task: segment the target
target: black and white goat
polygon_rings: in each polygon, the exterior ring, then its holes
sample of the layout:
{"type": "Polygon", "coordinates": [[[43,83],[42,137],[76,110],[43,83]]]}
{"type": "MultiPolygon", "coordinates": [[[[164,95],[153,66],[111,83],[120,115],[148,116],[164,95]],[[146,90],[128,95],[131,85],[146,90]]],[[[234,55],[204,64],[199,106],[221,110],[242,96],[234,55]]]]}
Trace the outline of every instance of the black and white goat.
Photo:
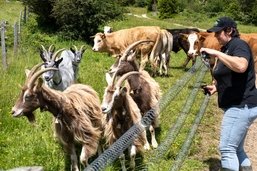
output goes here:
{"type": "MultiPolygon", "coordinates": [[[[159,85],[149,74],[149,73],[143,70],[144,71],[140,71],[141,75],[132,75],[128,78],[129,90],[130,94],[134,100],[137,104],[143,116],[147,112],[151,109],[155,109],[156,110],[156,114],[155,118],[153,122],[149,127],[149,130],[151,134],[151,144],[153,148],[157,148],[158,144],[155,137],[155,128],[158,127],[159,117],[159,108],[158,103],[161,97],[161,90],[159,85]]],[[[124,53],[120,59],[112,66],[110,71],[106,74],[107,76],[112,77],[113,73],[118,77],[132,71],[139,71],[139,66],[136,62],[135,55],[135,53],[133,53],[133,49],[138,45],[145,42],[150,42],[147,40],[142,40],[134,43],[129,46],[124,53]]],[[[148,145],[148,149],[150,149],[150,145],[148,145]]]]}
{"type": "MultiPolygon", "coordinates": [[[[140,122],[142,116],[140,110],[128,91],[127,87],[123,87],[122,84],[127,77],[131,75],[136,75],[141,74],[138,72],[131,72],[124,75],[117,80],[115,75],[111,80],[110,77],[106,77],[108,85],[105,90],[102,103],[102,109],[103,113],[107,115],[106,118],[106,122],[104,132],[105,137],[108,144],[110,145],[112,144],[136,123],[140,122]]],[[[142,152],[144,144],[147,142],[146,137],[145,131],[134,140],[133,144],[129,148],[130,162],[130,166],[133,170],[135,167],[135,157],[137,152],[142,152]]],[[[122,169],[123,171],[126,170],[125,163],[125,156],[123,153],[120,157],[122,169]]]]}
{"type": "Polygon", "coordinates": [[[81,144],[82,148],[80,157],[80,161],[83,165],[87,165],[88,159],[96,153],[101,135],[102,131],[102,116],[100,100],[96,91],[93,90],[90,86],[81,84],[74,84],[63,91],[54,90],[43,84],[43,80],[39,77],[47,71],[58,70],[55,68],[48,68],[37,71],[42,65],[36,65],[30,71],[26,70],[27,78],[23,87],[21,93],[12,109],[12,114],[14,117],[27,116],[30,122],[36,121],[33,112],[38,108],[40,108],[50,112],[57,118],[60,124],[56,128],[56,130],[58,137],[62,143],[64,148],[70,156],[71,160],[71,171],[79,171],[77,155],[76,154],[75,143],[81,144]]]}
{"type": "Polygon", "coordinates": [[[67,57],[62,57],[62,56],[58,58],[58,56],[61,52],[65,50],[66,49],[59,49],[58,51],[54,52],[53,44],[49,47],[48,52],[41,44],[42,49],[40,51],[40,56],[44,63],[43,68],[49,68],[53,67],[59,69],[55,71],[53,70],[46,72],[42,75],[44,79],[45,84],[46,84],[51,88],[62,91],[69,87],[69,86],[75,82],[74,72],[72,63],[73,59],[73,58],[66,56],[67,57]]]}

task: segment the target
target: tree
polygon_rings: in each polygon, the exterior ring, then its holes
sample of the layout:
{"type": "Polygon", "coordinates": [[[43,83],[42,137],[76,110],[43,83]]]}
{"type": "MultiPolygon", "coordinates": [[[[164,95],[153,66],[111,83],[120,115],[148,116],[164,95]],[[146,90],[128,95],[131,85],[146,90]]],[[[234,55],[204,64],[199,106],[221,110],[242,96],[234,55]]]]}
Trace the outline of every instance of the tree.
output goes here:
{"type": "Polygon", "coordinates": [[[116,3],[115,4],[116,0],[54,0],[23,0],[24,3],[29,6],[32,12],[38,15],[38,21],[45,27],[54,26],[53,28],[65,37],[68,38],[90,40],[89,37],[93,35],[97,32],[98,27],[111,20],[118,19],[122,18],[124,9],[116,3]],[[47,22],[51,20],[51,23],[47,22]]]}

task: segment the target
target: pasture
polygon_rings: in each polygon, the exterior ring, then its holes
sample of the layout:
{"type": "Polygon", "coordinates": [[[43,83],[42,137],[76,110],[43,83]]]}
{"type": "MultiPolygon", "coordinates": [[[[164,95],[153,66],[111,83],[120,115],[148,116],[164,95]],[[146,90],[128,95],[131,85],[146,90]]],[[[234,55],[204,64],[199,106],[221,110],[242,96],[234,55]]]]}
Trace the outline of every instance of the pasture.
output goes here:
{"type": "MultiPolygon", "coordinates": [[[[11,115],[11,109],[15,102],[21,90],[19,85],[23,85],[25,78],[25,68],[29,69],[41,61],[38,49],[41,44],[48,46],[53,43],[57,48],[68,48],[72,45],[80,46],[85,44],[87,49],[84,53],[79,73],[79,82],[85,84],[92,86],[98,93],[100,98],[102,98],[106,84],[105,77],[105,73],[115,60],[111,57],[104,53],[99,53],[91,51],[92,45],[81,41],[65,41],[57,35],[47,35],[36,29],[35,22],[32,17],[28,24],[23,27],[21,42],[17,56],[14,56],[10,46],[7,52],[8,60],[8,68],[5,72],[1,65],[0,70],[1,75],[0,80],[0,171],[22,166],[43,166],[45,171],[60,171],[69,170],[69,165],[61,146],[53,137],[52,115],[47,112],[36,111],[36,123],[30,124],[25,117],[19,118],[13,118],[11,115]]],[[[165,152],[158,160],[158,162],[150,162],[152,157],[157,153],[153,150],[145,153],[143,157],[137,156],[137,166],[136,170],[141,170],[146,168],[150,171],[157,170],[165,171],[170,169],[174,162],[189,132],[205,96],[198,88],[203,83],[209,83],[211,80],[210,73],[207,71],[202,80],[198,80],[200,69],[189,77],[190,79],[169,103],[167,107],[161,112],[160,127],[157,133],[157,140],[160,146],[176,122],[183,114],[184,108],[189,110],[187,115],[178,134],[175,135],[173,143],[169,145],[165,152]],[[190,106],[186,106],[187,101],[194,99],[190,106]],[[190,96],[192,90],[197,90],[193,97],[190,96]]],[[[217,168],[219,163],[218,144],[217,146],[219,132],[218,131],[221,115],[216,103],[216,96],[211,97],[206,111],[194,137],[193,141],[188,154],[180,170],[183,171],[195,171],[213,169],[217,168]]],[[[205,29],[211,26],[214,20],[210,19],[199,22],[195,22],[189,18],[178,16],[173,19],[163,20],[158,20],[152,13],[147,13],[145,9],[137,8],[130,8],[131,15],[126,15],[126,20],[122,21],[118,21],[108,24],[116,30],[142,25],[146,26],[155,25],[164,28],[178,28],[178,24],[189,26],[198,27],[205,29]],[[137,17],[132,14],[141,16],[146,13],[151,18],[137,17]]],[[[190,62],[185,70],[181,66],[185,59],[185,54],[181,51],[176,54],[172,52],[171,56],[169,72],[169,77],[157,77],[155,78],[160,85],[164,95],[180,80],[184,77],[191,65],[190,62]]],[[[0,19],[7,19],[12,24],[19,16],[19,12],[22,8],[21,4],[11,0],[7,6],[5,1],[1,1],[0,19]]],[[[246,33],[251,32],[257,32],[256,27],[239,25],[239,30],[246,33]]],[[[112,165],[107,167],[106,170],[119,170],[119,162],[116,162],[112,165]]],[[[92,158],[89,163],[93,161],[92,158]]]]}

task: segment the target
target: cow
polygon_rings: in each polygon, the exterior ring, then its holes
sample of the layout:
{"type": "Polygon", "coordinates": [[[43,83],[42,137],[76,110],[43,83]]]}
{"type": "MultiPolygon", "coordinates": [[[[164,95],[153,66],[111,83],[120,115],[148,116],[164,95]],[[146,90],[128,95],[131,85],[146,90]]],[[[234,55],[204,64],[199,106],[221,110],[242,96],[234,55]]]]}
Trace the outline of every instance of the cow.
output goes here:
{"type": "MultiPolygon", "coordinates": [[[[142,54],[141,55],[140,70],[144,69],[149,59],[149,53],[151,57],[152,56],[156,56],[156,52],[152,51],[156,45],[156,43],[159,39],[161,30],[160,27],[156,26],[140,26],[136,27],[115,31],[107,34],[101,33],[97,33],[93,36],[91,37],[94,37],[94,44],[92,50],[96,52],[106,52],[114,56],[114,57],[118,57],[122,55],[126,48],[131,44],[137,41],[142,40],[151,40],[152,42],[138,46],[137,52],[142,54]]],[[[151,65],[154,66],[154,64],[151,65]]]]}
{"type": "MultiPolygon", "coordinates": [[[[203,32],[199,32],[199,33],[194,32],[194,33],[187,34],[183,34],[183,40],[188,42],[190,46],[188,53],[189,54],[196,57],[196,56],[200,55],[200,48],[203,47],[219,50],[221,49],[221,46],[218,41],[214,35],[214,33],[203,32]]],[[[241,33],[240,36],[240,38],[248,43],[250,47],[253,54],[254,61],[255,65],[255,72],[257,77],[257,33],[241,33]]],[[[210,69],[212,74],[212,69],[214,68],[216,61],[211,55],[210,58],[210,69]]],[[[257,82],[256,80],[256,84],[257,86],[257,82]]]]}
{"type": "MultiPolygon", "coordinates": [[[[173,42],[172,51],[176,53],[180,51],[182,49],[187,55],[187,57],[185,61],[182,66],[185,68],[191,59],[191,58],[187,53],[189,49],[189,46],[187,42],[182,39],[181,34],[189,34],[195,32],[199,32],[201,31],[197,28],[181,28],[177,29],[165,29],[172,34],[173,38],[173,42]]],[[[194,60],[192,64],[193,66],[194,62],[194,60]]]]}

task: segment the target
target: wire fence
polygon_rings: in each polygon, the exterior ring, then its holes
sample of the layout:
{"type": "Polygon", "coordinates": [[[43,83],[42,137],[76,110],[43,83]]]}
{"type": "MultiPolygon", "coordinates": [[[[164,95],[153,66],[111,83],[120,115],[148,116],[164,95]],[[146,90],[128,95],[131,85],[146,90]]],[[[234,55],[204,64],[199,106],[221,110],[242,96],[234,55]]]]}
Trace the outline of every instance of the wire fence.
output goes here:
{"type": "Polygon", "coordinates": [[[14,55],[16,55],[18,51],[19,43],[20,43],[21,27],[22,23],[26,23],[28,19],[28,10],[26,6],[25,6],[23,11],[20,12],[20,16],[18,20],[18,21],[15,22],[13,26],[13,34],[7,36],[7,32],[11,32],[11,28],[9,25],[10,23],[6,20],[0,21],[0,26],[1,42],[2,66],[5,71],[8,67],[8,58],[7,53],[8,48],[7,45],[7,41],[9,40],[11,41],[13,37],[13,43],[11,43],[13,47],[13,51],[14,55]]]}

